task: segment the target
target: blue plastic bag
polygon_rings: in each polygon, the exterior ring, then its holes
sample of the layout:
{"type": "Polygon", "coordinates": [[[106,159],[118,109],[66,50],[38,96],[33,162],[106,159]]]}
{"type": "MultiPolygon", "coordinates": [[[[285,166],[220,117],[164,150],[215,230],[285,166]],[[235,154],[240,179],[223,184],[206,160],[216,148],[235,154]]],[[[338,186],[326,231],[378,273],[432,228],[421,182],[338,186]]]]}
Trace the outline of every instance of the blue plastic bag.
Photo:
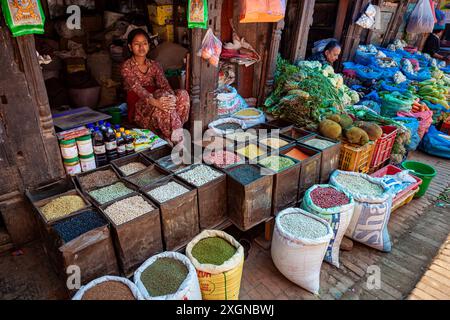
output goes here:
{"type": "Polygon", "coordinates": [[[402,71],[406,77],[410,80],[413,80],[421,82],[427,80],[431,79],[431,75],[430,71],[426,69],[423,69],[421,70],[415,74],[410,73],[404,70],[402,70],[402,71]]]}
{"type": "Polygon", "coordinates": [[[420,146],[420,150],[432,155],[442,157],[448,159],[450,159],[450,136],[437,130],[435,126],[431,126],[427,133],[424,137],[420,146]],[[444,138],[443,136],[449,137],[449,139],[444,138]]]}
{"type": "Polygon", "coordinates": [[[408,81],[406,81],[400,84],[395,84],[384,81],[383,80],[380,84],[381,91],[397,91],[403,94],[409,91],[408,88],[409,86],[408,81]]]}
{"type": "Polygon", "coordinates": [[[355,70],[356,72],[357,77],[365,81],[377,80],[381,78],[383,75],[383,71],[377,68],[371,67],[361,66],[357,66],[355,70]]]}
{"type": "Polygon", "coordinates": [[[353,61],[354,60],[356,64],[365,65],[365,66],[369,65],[372,61],[372,58],[375,57],[376,53],[371,53],[363,52],[359,50],[356,51],[353,61]]]}
{"type": "Polygon", "coordinates": [[[416,118],[400,117],[396,117],[392,119],[395,120],[402,122],[406,128],[410,131],[411,137],[410,143],[406,146],[406,147],[408,151],[415,150],[416,150],[420,142],[420,137],[418,133],[419,126],[419,122],[416,118]]]}

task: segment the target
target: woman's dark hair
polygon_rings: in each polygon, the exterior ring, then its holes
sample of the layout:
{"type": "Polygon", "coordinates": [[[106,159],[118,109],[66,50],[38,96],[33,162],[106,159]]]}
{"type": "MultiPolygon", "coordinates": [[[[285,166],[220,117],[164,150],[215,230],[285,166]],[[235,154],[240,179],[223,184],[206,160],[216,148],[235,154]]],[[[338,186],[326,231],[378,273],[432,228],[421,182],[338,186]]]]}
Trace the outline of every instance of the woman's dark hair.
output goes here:
{"type": "Polygon", "coordinates": [[[138,28],[133,30],[128,34],[127,42],[130,46],[132,43],[132,42],[137,35],[144,35],[149,43],[151,42],[150,37],[147,32],[143,29],[142,28],[138,28]]]}
{"type": "Polygon", "coordinates": [[[339,43],[337,41],[333,40],[329,42],[328,42],[326,46],[324,48],[323,52],[328,51],[326,50],[331,50],[337,47],[339,48],[341,47],[339,43]]]}

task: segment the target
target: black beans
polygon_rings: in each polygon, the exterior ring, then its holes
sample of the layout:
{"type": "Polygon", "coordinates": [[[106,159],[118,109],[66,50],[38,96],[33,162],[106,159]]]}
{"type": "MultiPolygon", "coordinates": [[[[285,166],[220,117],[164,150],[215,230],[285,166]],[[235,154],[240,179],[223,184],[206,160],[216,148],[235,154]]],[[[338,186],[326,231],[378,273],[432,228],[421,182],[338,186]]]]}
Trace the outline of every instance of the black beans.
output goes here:
{"type": "Polygon", "coordinates": [[[53,227],[54,229],[65,243],[66,243],[89,231],[99,227],[107,224],[106,220],[98,213],[94,211],[86,211],[68,219],[57,223],[53,227]]]}

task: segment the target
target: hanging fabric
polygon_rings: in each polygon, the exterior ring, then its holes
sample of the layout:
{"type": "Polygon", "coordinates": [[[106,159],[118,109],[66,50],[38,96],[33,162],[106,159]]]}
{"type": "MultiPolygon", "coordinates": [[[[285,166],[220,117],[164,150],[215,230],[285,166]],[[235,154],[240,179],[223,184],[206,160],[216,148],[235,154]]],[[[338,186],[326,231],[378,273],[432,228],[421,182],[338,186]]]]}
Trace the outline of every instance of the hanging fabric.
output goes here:
{"type": "Polygon", "coordinates": [[[286,6],[286,0],[243,0],[241,2],[240,23],[252,23],[273,22],[277,22],[284,18],[285,14],[286,6]]]}

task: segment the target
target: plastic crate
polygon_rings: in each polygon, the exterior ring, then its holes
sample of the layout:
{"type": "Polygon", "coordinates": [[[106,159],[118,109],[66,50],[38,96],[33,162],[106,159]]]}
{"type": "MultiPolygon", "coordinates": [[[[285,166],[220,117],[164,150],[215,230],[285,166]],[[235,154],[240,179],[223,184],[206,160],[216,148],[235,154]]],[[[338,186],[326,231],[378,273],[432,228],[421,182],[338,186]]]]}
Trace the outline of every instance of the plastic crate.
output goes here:
{"type": "MultiPolygon", "coordinates": [[[[393,199],[393,203],[392,208],[394,210],[411,201],[415,194],[419,189],[420,184],[423,183],[421,179],[415,176],[411,175],[416,181],[416,183],[411,185],[397,194],[395,198],[393,199]]],[[[395,175],[403,170],[393,165],[387,165],[387,166],[370,175],[373,177],[380,178],[386,175],[395,175]]]]}
{"type": "Polygon", "coordinates": [[[378,139],[375,143],[373,155],[370,167],[375,167],[381,164],[390,158],[391,153],[395,140],[398,131],[397,127],[393,126],[382,126],[383,133],[382,137],[378,139]]]}
{"type": "Polygon", "coordinates": [[[438,130],[448,135],[450,135],[450,117],[448,117],[442,124],[440,130],[438,130]]]}
{"type": "Polygon", "coordinates": [[[356,145],[354,144],[342,143],[341,148],[339,159],[339,170],[358,172],[363,173],[367,173],[369,170],[375,144],[372,141],[363,146],[356,145]]]}

